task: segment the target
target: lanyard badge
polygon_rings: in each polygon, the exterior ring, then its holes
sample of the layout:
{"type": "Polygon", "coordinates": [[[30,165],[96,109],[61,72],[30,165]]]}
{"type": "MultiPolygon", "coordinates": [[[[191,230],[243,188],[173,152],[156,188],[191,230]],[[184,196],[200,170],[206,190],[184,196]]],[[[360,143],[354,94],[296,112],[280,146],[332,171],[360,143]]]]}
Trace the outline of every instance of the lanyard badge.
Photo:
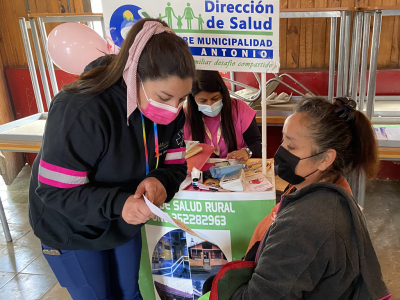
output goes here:
{"type": "MultiPolygon", "coordinates": [[[[145,127],[144,118],[142,112],[141,114],[140,112],[142,121],[143,139],[145,151],[146,165],[146,176],[149,172],[149,162],[147,144],[145,127]]],[[[157,158],[155,170],[156,169],[158,168],[159,160],[159,152],[158,135],[157,124],[153,122],[154,133],[155,149],[156,156],[157,158]]]]}
{"type": "Polygon", "coordinates": [[[219,143],[221,136],[221,116],[220,118],[220,122],[217,133],[217,143],[216,147],[213,143],[212,137],[211,133],[204,120],[204,117],[202,117],[204,126],[205,128],[206,133],[211,142],[211,147],[212,145],[215,149],[214,154],[216,154],[218,157],[220,154],[220,150],[219,143]]]}

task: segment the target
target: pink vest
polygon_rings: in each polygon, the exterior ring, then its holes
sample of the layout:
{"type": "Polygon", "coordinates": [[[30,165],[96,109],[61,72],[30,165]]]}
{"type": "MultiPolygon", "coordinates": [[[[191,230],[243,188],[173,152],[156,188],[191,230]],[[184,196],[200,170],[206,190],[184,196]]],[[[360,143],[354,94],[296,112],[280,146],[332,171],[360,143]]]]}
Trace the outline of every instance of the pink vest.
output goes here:
{"type": "MultiPolygon", "coordinates": [[[[238,150],[247,147],[247,146],[243,138],[243,133],[247,130],[250,125],[256,114],[256,111],[249,107],[243,100],[232,99],[232,112],[233,122],[235,130],[238,150]]],[[[217,135],[218,129],[220,122],[220,115],[211,118],[204,115],[204,120],[211,133],[213,144],[216,145],[217,141],[217,135]]],[[[220,157],[224,158],[228,155],[228,150],[222,134],[219,142],[220,152],[220,157]]],[[[192,140],[192,136],[190,128],[190,125],[187,120],[184,127],[184,140],[192,140]]],[[[205,137],[205,143],[211,145],[211,142],[206,133],[204,131],[205,137]]],[[[215,157],[214,153],[211,157],[215,157]]],[[[185,111],[186,114],[186,108],[185,111]]]]}

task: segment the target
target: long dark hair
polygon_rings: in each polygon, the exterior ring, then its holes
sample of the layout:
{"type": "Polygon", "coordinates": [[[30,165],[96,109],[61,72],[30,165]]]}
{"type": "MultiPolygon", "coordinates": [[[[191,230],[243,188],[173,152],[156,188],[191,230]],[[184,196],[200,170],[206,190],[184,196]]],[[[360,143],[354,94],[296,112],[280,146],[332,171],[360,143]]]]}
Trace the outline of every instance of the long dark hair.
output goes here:
{"type": "MultiPolygon", "coordinates": [[[[307,125],[317,149],[313,149],[313,154],[326,151],[330,149],[336,150],[336,159],[329,168],[322,173],[321,178],[334,178],[340,175],[346,175],[354,170],[358,172],[364,170],[367,178],[372,179],[376,176],[379,168],[378,151],[377,144],[371,122],[362,112],[356,110],[354,118],[351,122],[346,122],[333,111],[338,108],[338,104],[333,104],[322,98],[315,97],[302,99],[294,110],[298,113],[304,113],[307,120],[307,125]]],[[[316,159],[321,156],[317,155],[316,159]]]]}
{"type": "Polygon", "coordinates": [[[237,143],[234,125],[233,122],[232,114],[237,112],[237,106],[232,111],[232,105],[233,103],[230,97],[229,92],[220,75],[217,71],[212,71],[198,70],[196,80],[193,84],[191,94],[189,94],[187,104],[187,118],[190,125],[193,140],[204,143],[205,139],[205,132],[202,118],[202,114],[198,109],[197,103],[195,101],[195,95],[202,91],[213,93],[214,92],[221,92],[223,107],[221,113],[222,134],[227,145],[228,153],[237,150],[237,143]]]}
{"type": "MultiPolygon", "coordinates": [[[[138,63],[138,74],[143,82],[149,79],[153,80],[166,78],[170,76],[177,76],[182,79],[190,77],[195,78],[195,64],[189,48],[187,44],[183,39],[176,35],[164,32],[151,37],[143,50],[138,63]]],[[[129,56],[129,50],[135,39],[146,21],[156,21],[161,23],[166,26],[168,25],[159,19],[145,18],[136,22],[130,30],[118,54],[116,55],[106,55],[104,59],[104,64],[88,71],[80,75],[77,81],[63,87],[63,91],[82,94],[97,94],[102,92],[114,84],[121,79],[127,61],[129,56]]]]}

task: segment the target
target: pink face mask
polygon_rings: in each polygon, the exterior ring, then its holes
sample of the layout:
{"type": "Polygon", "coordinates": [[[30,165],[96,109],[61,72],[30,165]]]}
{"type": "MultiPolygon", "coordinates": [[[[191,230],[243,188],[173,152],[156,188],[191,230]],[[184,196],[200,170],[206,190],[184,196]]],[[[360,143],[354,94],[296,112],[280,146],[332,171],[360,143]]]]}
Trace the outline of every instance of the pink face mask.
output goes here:
{"type": "Polygon", "coordinates": [[[145,95],[148,102],[146,109],[141,109],[142,114],[152,121],[157,124],[163,125],[167,125],[174,121],[178,115],[182,107],[182,102],[178,108],[173,107],[169,105],[158,102],[148,98],[146,93],[144,89],[143,82],[140,82],[145,95]]]}

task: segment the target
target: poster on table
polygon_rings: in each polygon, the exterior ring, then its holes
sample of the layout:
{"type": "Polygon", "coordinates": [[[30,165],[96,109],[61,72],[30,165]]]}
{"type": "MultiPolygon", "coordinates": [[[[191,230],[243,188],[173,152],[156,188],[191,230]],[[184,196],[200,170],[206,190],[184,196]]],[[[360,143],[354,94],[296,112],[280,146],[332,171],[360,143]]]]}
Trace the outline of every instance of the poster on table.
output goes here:
{"type": "Polygon", "coordinates": [[[141,232],[144,236],[140,274],[140,286],[144,299],[177,299],[188,300],[197,299],[201,296],[203,283],[211,276],[216,275],[220,268],[226,263],[233,260],[240,260],[245,254],[251,237],[257,224],[267,215],[275,204],[274,192],[258,193],[253,193],[254,199],[248,200],[248,193],[231,193],[187,192],[183,191],[177,194],[175,198],[169,203],[164,204],[160,208],[171,217],[183,222],[187,227],[178,228],[158,217],[149,221],[141,232]]]}
{"type": "Polygon", "coordinates": [[[279,0],[185,0],[137,0],[133,1],[123,0],[103,0],[103,11],[107,35],[113,40],[117,47],[121,46],[130,29],[137,20],[146,17],[160,18],[180,36],[187,42],[194,57],[197,69],[224,71],[257,72],[277,73],[279,69],[279,0]]]}

